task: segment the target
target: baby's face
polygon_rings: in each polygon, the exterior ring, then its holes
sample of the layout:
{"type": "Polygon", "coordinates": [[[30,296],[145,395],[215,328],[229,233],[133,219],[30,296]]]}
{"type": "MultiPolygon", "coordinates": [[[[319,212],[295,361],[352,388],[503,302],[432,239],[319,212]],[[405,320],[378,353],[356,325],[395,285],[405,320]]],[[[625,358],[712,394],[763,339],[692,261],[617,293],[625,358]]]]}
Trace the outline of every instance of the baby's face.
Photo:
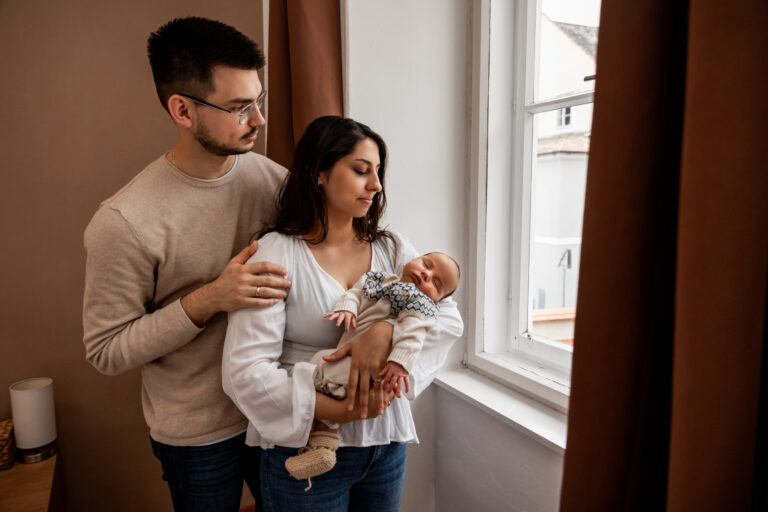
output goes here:
{"type": "Polygon", "coordinates": [[[441,253],[431,253],[418,257],[405,264],[403,271],[402,281],[413,283],[417,288],[436,303],[456,288],[458,284],[458,270],[455,263],[446,255],[441,253]]]}

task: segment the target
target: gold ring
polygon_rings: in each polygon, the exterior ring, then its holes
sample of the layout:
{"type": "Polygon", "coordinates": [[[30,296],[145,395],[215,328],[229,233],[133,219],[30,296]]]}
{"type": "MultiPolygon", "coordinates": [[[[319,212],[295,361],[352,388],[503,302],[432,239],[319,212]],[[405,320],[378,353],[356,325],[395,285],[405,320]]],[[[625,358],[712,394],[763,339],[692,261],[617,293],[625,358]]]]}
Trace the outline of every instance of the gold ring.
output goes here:
{"type": "Polygon", "coordinates": [[[258,297],[260,296],[260,288],[262,287],[258,286],[256,289],[255,296],[258,297]]]}

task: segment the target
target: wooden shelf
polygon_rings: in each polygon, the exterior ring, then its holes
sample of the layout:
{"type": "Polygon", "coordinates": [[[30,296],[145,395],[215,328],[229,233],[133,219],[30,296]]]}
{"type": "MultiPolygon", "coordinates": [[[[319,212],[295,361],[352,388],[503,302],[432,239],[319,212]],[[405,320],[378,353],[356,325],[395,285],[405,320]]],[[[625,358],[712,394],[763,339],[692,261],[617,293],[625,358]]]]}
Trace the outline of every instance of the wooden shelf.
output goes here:
{"type": "Polygon", "coordinates": [[[0,471],[0,512],[48,512],[56,465],[57,455],[44,461],[31,464],[16,463],[12,468],[0,471]]]}

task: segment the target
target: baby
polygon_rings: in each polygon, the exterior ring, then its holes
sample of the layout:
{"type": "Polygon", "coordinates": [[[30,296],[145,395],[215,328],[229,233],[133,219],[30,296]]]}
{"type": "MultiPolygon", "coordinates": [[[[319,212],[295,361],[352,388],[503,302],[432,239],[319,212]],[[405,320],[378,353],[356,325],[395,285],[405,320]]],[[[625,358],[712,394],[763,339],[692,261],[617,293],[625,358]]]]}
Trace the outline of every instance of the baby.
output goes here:
{"type": "MultiPolygon", "coordinates": [[[[426,334],[435,323],[439,309],[438,302],[454,292],[459,282],[460,270],[454,259],[444,253],[434,252],[417,257],[404,265],[402,277],[375,271],[367,272],[342,297],[325,317],[339,326],[344,323],[345,331],[340,340],[337,349],[378,321],[395,318],[392,337],[392,347],[386,366],[374,382],[381,383],[386,392],[393,391],[400,398],[403,386],[409,391],[408,376],[420,351],[426,334]]],[[[306,447],[300,449],[299,455],[286,459],[285,467],[294,478],[303,479],[323,474],[333,468],[336,462],[336,451],[339,441],[338,424],[324,420],[315,420],[306,447]]],[[[338,399],[346,398],[350,364],[349,356],[337,362],[325,362],[322,357],[336,351],[332,349],[318,352],[310,361],[316,365],[315,386],[318,391],[338,399]]]]}

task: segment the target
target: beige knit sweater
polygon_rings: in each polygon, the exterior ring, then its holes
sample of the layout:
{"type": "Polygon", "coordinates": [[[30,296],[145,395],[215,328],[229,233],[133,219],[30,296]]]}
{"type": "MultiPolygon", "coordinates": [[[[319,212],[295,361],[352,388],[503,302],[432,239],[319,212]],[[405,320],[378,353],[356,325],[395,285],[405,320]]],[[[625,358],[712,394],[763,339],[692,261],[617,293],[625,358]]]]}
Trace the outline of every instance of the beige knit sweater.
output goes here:
{"type": "Polygon", "coordinates": [[[221,359],[227,319],[226,313],[217,313],[201,330],[190,321],[180,304],[180,298],[217,277],[231,258],[245,247],[257,233],[274,220],[276,192],[287,171],[276,163],[254,152],[239,156],[237,164],[225,175],[215,180],[195,179],[177,170],[163,156],[153,162],[117,193],[102,203],[85,231],[86,269],[83,317],[86,358],[103,374],[114,375],[141,366],[143,411],[153,439],[171,445],[194,445],[216,441],[245,430],[247,421],[223,392],[221,382],[221,359]]]}

